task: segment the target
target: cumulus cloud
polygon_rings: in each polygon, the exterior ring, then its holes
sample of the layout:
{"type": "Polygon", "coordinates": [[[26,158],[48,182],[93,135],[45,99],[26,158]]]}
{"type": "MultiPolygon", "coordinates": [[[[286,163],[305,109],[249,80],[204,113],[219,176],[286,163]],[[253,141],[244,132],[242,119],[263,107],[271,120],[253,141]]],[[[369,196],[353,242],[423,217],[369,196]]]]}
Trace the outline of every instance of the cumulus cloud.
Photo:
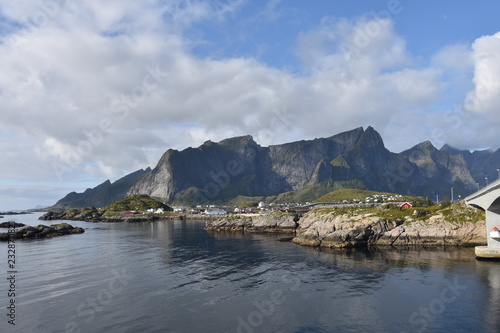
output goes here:
{"type": "Polygon", "coordinates": [[[435,138],[442,144],[447,143],[465,149],[475,149],[482,148],[499,149],[499,138],[497,129],[500,124],[498,117],[498,109],[500,105],[500,67],[498,60],[500,53],[500,32],[493,35],[480,37],[470,46],[449,46],[434,58],[439,60],[440,68],[451,71],[455,75],[450,77],[449,80],[453,79],[455,87],[459,85],[463,93],[463,99],[456,102],[454,106],[436,115],[432,118],[435,127],[440,124],[435,132],[435,138]]]}
{"type": "MultiPolygon", "coordinates": [[[[240,12],[247,2],[239,0],[212,3],[207,1],[108,1],[104,7],[99,1],[45,2],[46,9],[34,0],[1,4],[0,13],[10,23],[11,32],[0,37],[0,102],[2,106],[0,117],[0,137],[19,144],[2,146],[13,156],[19,151],[27,165],[20,173],[5,164],[2,173],[22,178],[28,168],[34,178],[68,181],[78,176],[114,178],[141,167],[154,166],[163,152],[169,148],[181,149],[198,145],[208,139],[219,140],[232,136],[250,134],[262,145],[331,135],[360,126],[372,125],[381,132],[389,147],[394,150],[407,148],[417,140],[428,139],[439,117],[433,110],[452,86],[459,92],[471,89],[470,80],[473,69],[475,87],[467,97],[469,112],[493,114],[498,98],[500,68],[494,58],[500,51],[497,35],[477,39],[471,49],[463,45],[446,47],[426,65],[407,51],[405,40],[396,33],[394,24],[390,19],[371,17],[354,19],[324,18],[316,28],[300,33],[297,37],[296,52],[304,68],[294,73],[271,67],[253,57],[201,58],[190,48],[200,40],[191,40],[186,33],[194,23],[215,20],[223,24],[226,18],[240,12]],[[455,74],[460,75],[462,83],[453,85],[455,74]]],[[[266,9],[274,13],[280,1],[271,1],[266,9]]]]}
{"type": "MultiPolygon", "coordinates": [[[[17,128],[38,140],[37,152],[43,152],[46,160],[53,160],[73,168],[82,163],[100,162],[104,174],[140,166],[170,147],[182,148],[199,142],[201,134],[213,139],[221,139],[227,136],[251,133],[264,145],[305,137],[324,136],[361,125],[371,124],[383,128],[402,107],[409,109],[420,107],[433,100],[439,87],[435,73],[430,70],[417,71],[405,68],[412,60],[405,50],[404,41],[394,33],[392,21],[362,18],[356,21],[342,20],[336,23],[327,18],[318,29],[299,36],[298,49],[311,72],[300,77],[272,68],[250,58],[237,58],[217,60],[196,58],[189,50],[189,42],[182,34],[182,28],[196,21],[228,14],[238,9],[242,2],[230,2],[225,6],[211,7],[205,2],[177,2],[158,8],[156,2],[146,2],[140,6],[134,3],[109,2],[103,10],[96,1],[63,4],[50,20],[19,46],[8,42],[1,46],[2,60],[1,99],[6,111],[2,115],[3,130],[17,128]],[[147,155],[141,147],[154,147],[158,152],[147,155]],[[172,137],[172,132],[185,135],[172,137]]],[[[4,12],[20,20],[19,15],[25,8],[10,8],[4,12]]]]}
{"type": "Polygon", "coordinates": [[[466,107],[470,112],[485,113],[497,112],[500,101],[500,33],[490,36],[485,36],[477,39],[473,45],[474,76],[473,80],[475,88],[467,94],[466,107]]]}

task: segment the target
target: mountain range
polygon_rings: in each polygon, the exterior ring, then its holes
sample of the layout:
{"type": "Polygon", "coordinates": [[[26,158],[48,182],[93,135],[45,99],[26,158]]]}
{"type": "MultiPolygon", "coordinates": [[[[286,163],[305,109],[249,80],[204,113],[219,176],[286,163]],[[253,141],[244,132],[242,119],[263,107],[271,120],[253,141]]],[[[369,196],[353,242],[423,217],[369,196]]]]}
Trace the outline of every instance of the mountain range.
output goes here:
{"type": "Polygon", "coordinates": [[[171,204],[233,203],[238,198],[269,198],[276,202],[311,201],[331,191],[346,188],[364,189],[426,197],[430,199],[450,197],[450,191],[453,186],[456,200],[459,196],[464,197],[485,185],[487,176],[490,182],[499,177],[500,151],[477,151],[459,150],[446,145],[438,149],[428,140],[400,153],[394,153],[385,148],[383,140],[377,131],[371,127],[364,129],[360,127],[331,137],[300,141],[264,147],[256,143],[251,136],[234,137],[218,142],[207,141],[197,148],[188,148],[181,151],[170,149],[165,152],[155,168],[137,171],[114,182],[107,181],[82,193],[71,193],[57,202],[52,208],[80,208],[91,205],[101,207],[131,194],[145,194],[171,204]]]}

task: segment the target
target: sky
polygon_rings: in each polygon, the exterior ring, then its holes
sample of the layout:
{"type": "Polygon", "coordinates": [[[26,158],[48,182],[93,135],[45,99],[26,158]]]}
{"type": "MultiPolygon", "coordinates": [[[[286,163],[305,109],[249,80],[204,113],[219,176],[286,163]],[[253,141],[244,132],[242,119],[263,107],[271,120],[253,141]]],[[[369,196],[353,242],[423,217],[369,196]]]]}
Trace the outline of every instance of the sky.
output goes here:
{"type": "Polygon", "coordinates": [[[81,192],[108,179],[112,181],[141,168],[154,167],[165,150],[197,147],[207,140],[219,141],[225,138],[250,134],[261,146],[329,136],[359,127],[372,126],[380,133],[389,151],[400,152],[429,139],[438,149],[446,143],[461,149],[499,149],[500,145],[500,46],[500,3],[495,0],[464,1],[390,0],[216,0],[107,0],[0,0],[0,210],[33,208],[38,205],[51,205],[71,191],[81,192]]]}

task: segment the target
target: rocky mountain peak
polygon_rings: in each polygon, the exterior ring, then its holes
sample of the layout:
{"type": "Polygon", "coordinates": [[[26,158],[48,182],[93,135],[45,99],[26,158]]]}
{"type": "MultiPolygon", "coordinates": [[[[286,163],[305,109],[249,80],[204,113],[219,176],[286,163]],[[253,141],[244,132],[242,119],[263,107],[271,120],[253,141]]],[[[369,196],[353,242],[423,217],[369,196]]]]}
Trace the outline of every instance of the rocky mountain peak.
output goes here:
{"type": "Polygon", "coordinates": [[[374,149],[376,148],[381,149],[385,149],[385,146],[382,138],[378,132],[373,129],[373,127],[369,126],[362,134],[359,139],[358,144],[361,145],[366,148],[370,149],[374,149]]]}
{"type": "Polygon", "coordinates": [[[485,175],[493,179],[497,174],[496,168],[500,168],[500,150],[496,152],[486,151],[466,154],[446,145],[438,151],[430,141],[425,141],[399,154],[392,153],[386,149],[382,137],[373,127],[369,126],[365,130],[360,127],[325,138],[320,138],[262,147],[249,135],[230,138],[217,142],[208,140],[197,148],[187,148],[181,151],[168,149],[153,170],[143,170],[118,184],[106,182],[83,194],[71,193],[65,201],[87,206],[89,202],[103,202],[95,199],[87,200],[92,193],[98,193],[99,198],[110,198],[109,192],[124,194],[146,194],[169,202],[198,203],[226,202],[237,197],[278,196],[286,192],[295,191],[308,200],[313,200],[315,195],[339,188],[359,188],[433,197],[437,194],[447,193],[451,185],[464,196],[476,188],[475,179],[484,180],[485,175]]]}
{"type": "Polygon", "coordinates": [[[251,149],[257,150],[263,147],[261,147],[261,146],[256,143],[251,135],[247,135],[245,136],[235,137],[223,140],[218,143],[220,146],[232,151],[236,151],[241,153],[246,150],[251,149]]]}

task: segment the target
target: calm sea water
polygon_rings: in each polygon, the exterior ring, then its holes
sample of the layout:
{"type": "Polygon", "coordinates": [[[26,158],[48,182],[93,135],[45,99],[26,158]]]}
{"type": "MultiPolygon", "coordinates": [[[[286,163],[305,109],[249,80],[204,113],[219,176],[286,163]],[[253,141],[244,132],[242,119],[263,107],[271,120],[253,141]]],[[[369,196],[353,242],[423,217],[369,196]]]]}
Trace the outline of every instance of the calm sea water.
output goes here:
{"type": "MultiPolygon", "coordinates": [[[[472,249],[400,249],[345,251],[324,251],[276,241],[276,236],[248,234],[212,233],[204,231],[205,221],[170,221],[163,222],[124,224],[69,222],[86,229],[86,233],[42,240],[16,242],[16,326],[8,324],[8,290],[7,245],[0,242],[0,299],[1,303],[0,332],[245,332],[500,332],[500,263],[475,260],[472,249]]],[[[37,221],[38,215],[15,216],[17,221],[35,225],[46,221],[37,221]]]]}

